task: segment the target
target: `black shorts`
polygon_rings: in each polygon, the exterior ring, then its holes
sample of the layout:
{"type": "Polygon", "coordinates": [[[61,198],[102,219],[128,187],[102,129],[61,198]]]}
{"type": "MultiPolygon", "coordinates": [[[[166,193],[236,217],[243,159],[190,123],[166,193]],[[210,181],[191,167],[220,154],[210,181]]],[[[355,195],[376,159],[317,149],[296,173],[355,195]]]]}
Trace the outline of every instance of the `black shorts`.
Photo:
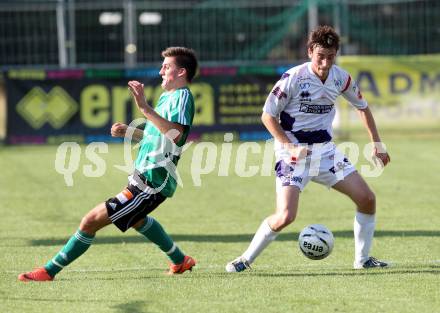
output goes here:
{"type": "Polygon", "coordinates": [[[142,191],[134,185],[128,184],[129,185],[117,195],[115,197],[108,199],[105,203],[108,215],[113,224],[123,232],[124,232],[145,217],[161,204],[166,198],[166,197],[159,193],[150,193],[147,191],[142,191]]]}

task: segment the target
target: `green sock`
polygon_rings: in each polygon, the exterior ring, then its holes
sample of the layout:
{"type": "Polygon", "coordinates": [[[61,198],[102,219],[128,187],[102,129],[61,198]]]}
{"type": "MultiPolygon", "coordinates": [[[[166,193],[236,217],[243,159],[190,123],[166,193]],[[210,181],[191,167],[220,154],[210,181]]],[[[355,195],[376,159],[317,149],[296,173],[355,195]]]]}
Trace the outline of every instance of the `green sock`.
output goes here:
{"type": "Polygon", "coordinates": [[[178,264],[182,263],[184,259],[184,255],[163,228],[154,218],[147,216],[145,220],[143,225],[136,230],[142,234],[152,242],[156,244],[161,250],[167,254],[169,258],[174,264],[178,264]]]}
{"type": "Polygon", "coordinates": [[[44,266],[48,273],[53,277],[59,272],[66,266],[72,262],[77,258],[83,254],[90,246],[94,238],[94,236],[87,234],[83,232],[78,229],[76,233],[72,236],[62,249],[58,252],[52,260],[48,261],[46,265],[44,266]]]}

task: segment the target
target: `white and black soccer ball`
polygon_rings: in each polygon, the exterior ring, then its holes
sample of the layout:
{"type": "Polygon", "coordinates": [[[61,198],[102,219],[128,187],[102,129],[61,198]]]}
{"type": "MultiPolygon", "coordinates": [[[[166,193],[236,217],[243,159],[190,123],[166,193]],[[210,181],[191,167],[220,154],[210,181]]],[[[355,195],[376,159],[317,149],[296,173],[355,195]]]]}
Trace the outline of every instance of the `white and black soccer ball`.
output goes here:
{"type": "Polygon", "coordinates": [[[314,260],[318,260],[323,259],[330,255],[333,248],[334,242],[334,238],[332,233],[326,226],[319,224],[312,224],[305,227],[301,232],[298,239],[299,247],[301,251],[304,255],[310,259],[314,260]]]}

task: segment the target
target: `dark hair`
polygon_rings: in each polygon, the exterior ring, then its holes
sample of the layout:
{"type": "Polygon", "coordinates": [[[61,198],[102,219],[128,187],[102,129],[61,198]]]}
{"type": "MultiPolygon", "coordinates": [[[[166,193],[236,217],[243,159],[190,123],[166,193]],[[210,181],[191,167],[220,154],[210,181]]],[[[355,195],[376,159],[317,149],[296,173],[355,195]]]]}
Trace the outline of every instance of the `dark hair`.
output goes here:
{"type": "Polygon", "coordinates": [[[328,49],[335,48],[338,52],[340,39],[339,36],[333,28],[329,26],[325,25],[324,26],[320,26],[312,31],[309,36],[307,44],[307,48],[313,50],[314,46],[319,46],[328,49]]]}
{"type": "Polygon", "coordinates": [[[195,75],[197,70],[198,64],[196,56],[194,50],[184,47],[167,47],[162,53],[162,57],[174,57],[177,65],[180,67],[185,68],[187,75],[187,82],[191,82],[195,75]]]}

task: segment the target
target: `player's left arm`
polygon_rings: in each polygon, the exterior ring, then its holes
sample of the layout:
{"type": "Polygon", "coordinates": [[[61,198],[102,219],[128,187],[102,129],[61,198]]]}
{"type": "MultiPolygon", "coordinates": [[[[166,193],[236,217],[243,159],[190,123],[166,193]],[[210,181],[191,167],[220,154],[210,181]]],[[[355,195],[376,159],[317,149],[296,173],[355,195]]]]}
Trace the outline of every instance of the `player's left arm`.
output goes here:
{"type": "Polygon", "coordinates": [[[390,161],[390,157],[383,144],[380,138],[374,118],[371,111],[368,106],[366,108],[358,110],[360,117],[364,124],[369,134],[371,140],[374,144],[373,155],[379,159],[385,167],[390,161]]]}
{"type": "Polygon", "coordinates": [[[382,162],[385,167],[390,161],[390,157],[383,144],[380,138],[375,121],[375,120],[366,100],[363,97],[358,85],[351,78],[351,76],[346,73],[346,77],[344,86],[342,92],[343,97],[347,100],[356,108],[357,108],[362,121],[368,132],[371,141],[374,145],[373,156],[377,158],[382,162]]]}
{"type": "Polygon", "coordinates": [[[131,92],[139,109],[145,117],[147,119],[163,134],[176,143],[179,141],[184,131],[184,125],[177,123],[172,122],[160,116],[151,106],[147,104],[144,94],[144,85],[137,81],[129,81],[128,85],[131,92]]]}

